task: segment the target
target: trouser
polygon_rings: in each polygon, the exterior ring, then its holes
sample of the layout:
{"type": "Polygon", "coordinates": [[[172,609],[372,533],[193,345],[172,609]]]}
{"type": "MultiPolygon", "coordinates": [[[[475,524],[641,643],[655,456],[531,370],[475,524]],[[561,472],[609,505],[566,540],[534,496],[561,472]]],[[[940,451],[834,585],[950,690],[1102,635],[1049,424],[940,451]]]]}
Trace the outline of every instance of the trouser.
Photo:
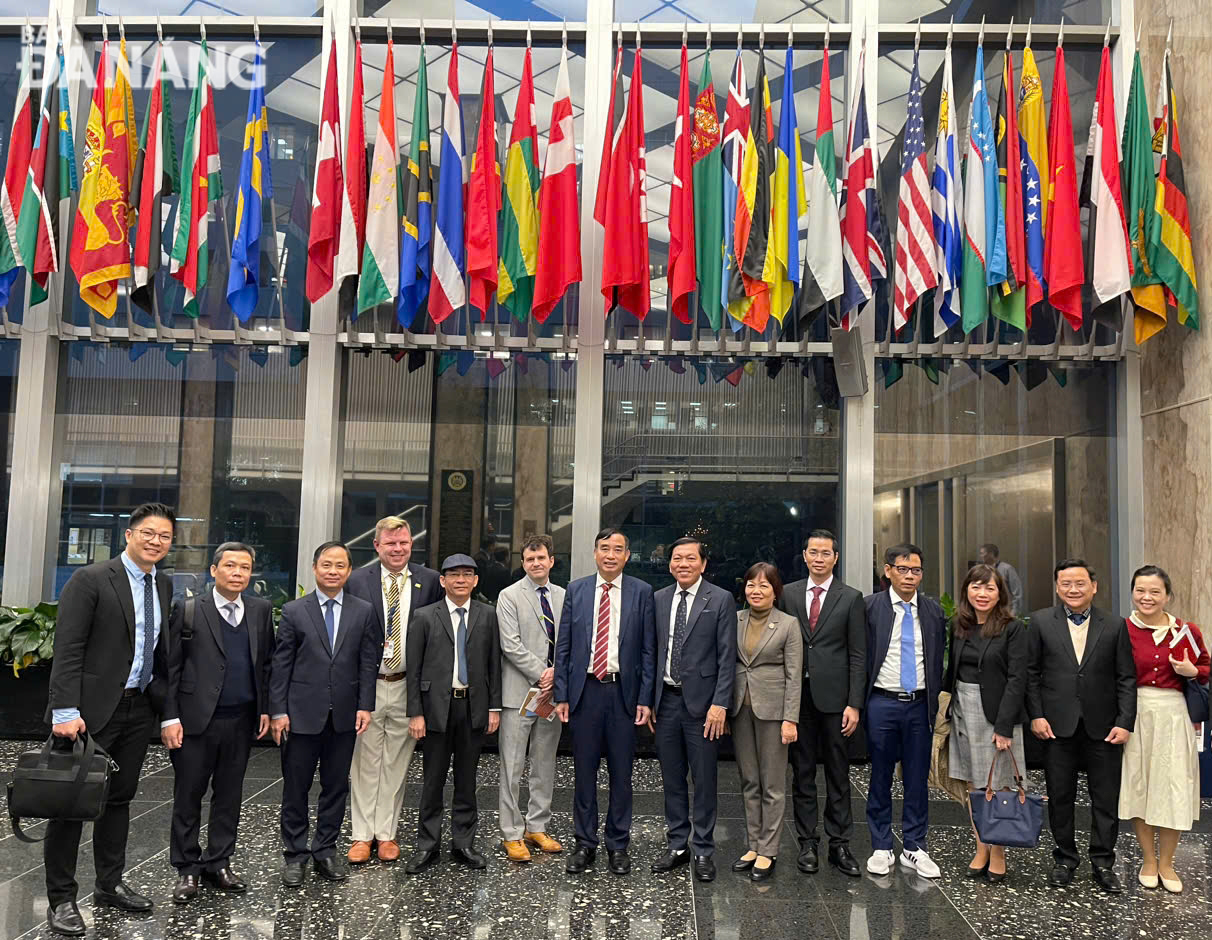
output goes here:
{"type": "Polygon", "coordinates": [[[331,712],[322,731],[316,735],[290,732],[282,748],[283,792],[281,811],[281,833],[286,863],[304,862],[308,857],[319,859],[332,857],[343,820],[349,787],[349,770],[356,738],[356,731],[338,732],[333,729],[331,712]],[[321,789],[317,804],[315,828],[309,849],[308,842],[309,823],[308,796],[318,765],[321,789]]]}
{"type": "Polygon", "coordinates": [[[369,727],[357,738],[351,769],[351,810],[352,840],[357,841],[395,841],[408,773],[416,742],[409,732],[407,709],[406,680],[389,681],[378,679],[376,687],[376,704],[369,727]]]}
{"type": "MultiPolygon", "coordinates": [[[[121,700],[107,724],[98,729],[88,729],[96,743],[110,755],[119,768],[111,774],[109,793],[103,813],[93,824],[92,837],[96,887],[110,891],[122,880],[129,826],[129,803],[137,791],[139,778],[149,742],[155,723],[150,704],[145,694],[139,693],[121,700]]],[[[75,878],[82,822],[49,820],[43,848],[48,901],[52,907],[77,898],[78,886],[75,878]]]]}
{"type": "Polygon", "coordinates": [[[781,720],[763,720],[755,716],[747,700],[731,720],[735,754],[741,781],[749,848],[760,855],[773,858],[778,856],[785,805],[785,786],[788,748],[781,740],[781,720]]]}
{"type": "Polygon", "coordinates": [[[801,844],[818,842],[817,763],[824,764],[826,790],[824,813],[824,831],[831,847],[848,844],[853,828],[847,740],[842,733],[842,713],[820,712],[813,701],[809,681],[805,677],[802,687],[797,741],[790,746],[789,756],[793,771],[793,806],[798,840],[801,844]]]}
{"type": "Polygon", "coordinates": [[[630,714],[624,703],[619,681],[603,683],[588,675],[580,700],[570,718],[575,778],[574,801],[574,831],[578,845],[596,849],[599,843],[598,828],[597,776],[602,756],[606,758],[609,780],[609,803],[604,833],[608,851],[625,851],[629,846],[632,817],[632,775],[635,745],[634,714],[630,714]]]}
{"type": "Polygon", "coordinates": [[[433,851],[440,846],[443,807],[443,793],[452,758],[454,767],[454,788],[451,817],[451,841],[454,848],[472,848],[478,821],[478,811],[476,799],[476,774],[484,732],[472,728],[467,698],[451,698],[445,732],[426,731],[422,752],[424,776],[418,818],[417,847],[419,851],[433,851]]]}
{"type": "Polygon", "coordinates": [[[234,852],[242,801],[243,784],[257,721],[255,707],[251,703],[244,714],[228,717],[214,717],[202,733],[185,735],[181,747],[169,752],[174,768],[174,795],[170,842],[170,862],[183,875],[198,875],[204,870],[215,872],[227,866],[234,852]],[[209,788],[211,793],[206,852],[202,852],[199,842],[202,800],[209,788]]]}
{"type": "Polygon", "coordinates": [[[563,725],[557,720],[547,721],[533,716],[527,717],[516,708],[504,708],[501,714],[499,741],[501,768],[499,783],[499,824],[504,840],[517,841],[527,832],[546,833],[550,822],[556,754],[563,725]],[[528,779],[528,804],[525,821],[519,806],[520,781],[526,763],[528,748],[530,763],[528,779]]]}
{"type": "Polygon", "coordinates": [[[904,790],[902,830],[905,851],[925,850],[928,825],[928,779],[931,756],[932,734],[929,725],[927,704],[924,697],[912,702],[904,702],[873,693],[868,701],[867,716],[868,747],[871,761],[871,778],[867,803],[867,817],[873,850],[893,850],[891,789],[895,765],[901,762],[904,790]]]}
{"type": "Polygon", "coordinates": [[[1072,736],[1046,741],[1044,755],[1045,779],[1048,796],[1049,823],[1056,846],[1053,853],[1056,863],[1072,869],[1079,863],[1074,830],[1074,811],[1079,767],[1085,766],[1091,805],[1091,824],[1089,856],[1092,865],[1107,868],[1113,867],[1118,830],[1118,806],[1122,767],[1122,746],[1090,738],[1083,723],[1080,719],[1072,736]]]}
{"type": "Polygon", "coordinates": [[[714,828],[716,823],[718,743],[704,737],[704,718],[693,717],[687,709],[682,693],[667,685],[663,690],[655,727],[655,738],[663,781],[665,815],[670,849],[679,852],[692,843],[695,855],[712,855],[714,850],[714,828]],[[688,772],[693,780],[694,788],[693,815],[687,783],[688,772]]]}

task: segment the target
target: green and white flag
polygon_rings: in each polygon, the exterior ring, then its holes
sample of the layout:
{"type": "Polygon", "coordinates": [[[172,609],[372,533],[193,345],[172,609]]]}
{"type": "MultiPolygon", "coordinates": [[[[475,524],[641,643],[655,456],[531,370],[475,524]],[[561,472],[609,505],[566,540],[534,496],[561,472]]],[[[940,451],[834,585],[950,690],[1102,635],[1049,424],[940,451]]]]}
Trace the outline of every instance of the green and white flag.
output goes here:
{"type": "Polygon", "coordinates": [[[397,128],[394,100],[395,75],[394,70],[393,44],[389,39],[384,70],[384,79],[375,138],[367,209],[366,236],[357,299],[358,313],[395,299],[399,284],[400,232],[403,208],[400,186],[397,128]]]}

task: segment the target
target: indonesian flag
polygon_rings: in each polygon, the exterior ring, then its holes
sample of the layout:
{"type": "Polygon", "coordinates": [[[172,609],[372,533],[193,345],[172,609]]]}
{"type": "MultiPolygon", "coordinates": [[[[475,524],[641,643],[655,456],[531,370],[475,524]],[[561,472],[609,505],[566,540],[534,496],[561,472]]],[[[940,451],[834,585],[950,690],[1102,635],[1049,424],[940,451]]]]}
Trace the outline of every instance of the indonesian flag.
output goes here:
{"type": "Polygon", "coordinates": [[[674,176],[672,180],[669,219],[670,238],[667,283],[670,308],[680,322],[690,324],[693,318],[689,303],[691,295],[696,288],[696,252],[694,216],[693,174],[691,158],[691,124],[686,120],[691,114],[688,77],[688,48],[683,44],[681,52],[681,70],[674,142],[674,176]]]}
{"type": "MultiPolygon", "coordinates": [[[[353,90],[349,118],[349,133],[346,147],[344,189],[341,218],[341,236],[336,275],[339,283],[339,310],[341,314],[355,314],[362,310],[358,282],[364,260],[364,247],[367,223],[367,183],[362,52],[362,43],[357,41],[355,47],[353,90]],[[355,301],[359,304],[355,311],[355,301]]],[[[394,77],[390,71],[385,71],[385,77],[394,77]]],[[[388,62],[392,61],[389,42],[388,62]]]]}
{"type": "Polygon", "coordinates": [[[4,222],[0,233],[0,307],[7,306],[12,288],[22,264],[17,235],[17,229],[33,145],[33,133],[30,94],[31,50],[29,44],[23,43],[20,75],[3,183],[0,187],[0,216],[4,222]]]}
{"type": "Polygon", "coordinates": [[[311,223],[308,246],[308,263],[306,275],[306,297],[313,304],[329,292],[334,284],[334,270],[341,238],[341,216],[344,188],[340,145],[341,137],[338,99],[336,46],[335,39],[330,46],[330,57],[324,85],[317,157],[313,189],[311,223]]]}
{"type": "Polygon", "coordinates": [[[564,49],[556,85],[543,176],[539,196],[539,246],[534,291],[533,316],[541,323],[545,321],[570,285],[581,280],[582,274],[573,115],[568,70],[568,54],[564,49]]]}
{"type": "Polygon", "coordinates": [[[137,155],[131,190],[134,208],[137,213],[133,259],[134,289],[131,294],[131,301],[149,313],[153,312],[153,298],[155,277],[160,265],[162,229],[162,200],[165,195],[177,191],[177,177],[179,170],[172,136],[171,95],[165,93],[168,80],[163,53],[163,43],[158,43],[152,74],[152,85],[141,145],[137,155]]]}
{"type": "MultiPolygon", "coordinates": [[[[394,93],[395,82],[393,41],[388,39],[374,148],[368,212],[365,222],[365,243],[362,253],[362,273],[357,292],[357,313],[395,299],[399,283],[400,235],[402,212],[402,200],[399,188],[399,161],[394,93]]],[[[354,151],[350,148],[351,182],[354,175],[354,151]]]]}
{"type": "Polygon", "coordinates": [[[481,311],[481,320],[485,319],[497,286],[499,262],[498,221],[501,205],[501,184],[496,135],[493,50],[490,45],[487,54],[480,103],[481,107],[478,133],[467,190],[466,225],[466,246],[470,304],[481,311]]]}

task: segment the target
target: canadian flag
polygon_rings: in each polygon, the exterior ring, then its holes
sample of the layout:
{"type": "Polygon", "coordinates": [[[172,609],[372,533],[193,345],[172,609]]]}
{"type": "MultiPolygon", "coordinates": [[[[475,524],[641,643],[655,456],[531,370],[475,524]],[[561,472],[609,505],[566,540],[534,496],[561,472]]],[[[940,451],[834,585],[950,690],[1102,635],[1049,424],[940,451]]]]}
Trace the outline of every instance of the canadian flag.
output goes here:
{"type": "Polygon", "coordinates": [[[332,289],[334,281],[334,268],[340,242],[340,220],[344,187],[340,146],[341,140],[337,82],[337,56],[335,39],[331,44],[329,61],[324,85],[318,149],[314,182],[306,277],[306,296],[311,303],[315,303],[332,289]]]}

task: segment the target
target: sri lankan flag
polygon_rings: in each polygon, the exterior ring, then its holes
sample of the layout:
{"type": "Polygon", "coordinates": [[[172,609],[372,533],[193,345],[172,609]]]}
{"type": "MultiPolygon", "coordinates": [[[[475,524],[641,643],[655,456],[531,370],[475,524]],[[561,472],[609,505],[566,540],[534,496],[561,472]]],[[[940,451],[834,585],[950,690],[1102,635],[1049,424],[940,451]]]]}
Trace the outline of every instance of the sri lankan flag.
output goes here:
{"type": "Polygon", "coordinates": [[[1179,322],[1195,330],[1199,330],[1198,296],[1177,113],[1177,105],[1170,69],[1170,49],[1168,45],[1164,56],[1159,103],[1161,114],[1155,125],[1153,150],[1161,156],[1155,192],[1155,208],[1161,221],[1150,234],[1151,246],[1155,251],[1155,268],[1167,292],[1167,301],[1176,308],[1179,322]]]}
{"type": "Polygon", "coordinates": [[[525,52],[521,82],[506,161],[503,185],[505,198],[497,296],[500,303],[508,308],[517,320],[525,322],[531,311],[537,266],[539,223],[537,200],[540,178],[537,162],[538,152],[534,108],[534,90],[530,47],[525,52]]]}

